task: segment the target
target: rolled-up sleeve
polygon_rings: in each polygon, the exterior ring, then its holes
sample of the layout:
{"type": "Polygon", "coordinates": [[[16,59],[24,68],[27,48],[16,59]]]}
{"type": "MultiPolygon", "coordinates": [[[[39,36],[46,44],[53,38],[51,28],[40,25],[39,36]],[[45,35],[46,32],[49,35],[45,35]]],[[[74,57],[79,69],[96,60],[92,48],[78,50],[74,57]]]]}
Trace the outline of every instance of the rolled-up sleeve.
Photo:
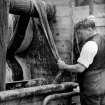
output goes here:
{"type": "Polygon", "coordinates": [[[94,58],[96,55],[98,50],[98,46],[96,42],[92,41],[87,41],[89,42],[86,42],[82,48],[80,55],[80,56],[77,61],[79,63],[83,65],[87,68],[89,67],[89,65],[93,63],[94,58]]]}

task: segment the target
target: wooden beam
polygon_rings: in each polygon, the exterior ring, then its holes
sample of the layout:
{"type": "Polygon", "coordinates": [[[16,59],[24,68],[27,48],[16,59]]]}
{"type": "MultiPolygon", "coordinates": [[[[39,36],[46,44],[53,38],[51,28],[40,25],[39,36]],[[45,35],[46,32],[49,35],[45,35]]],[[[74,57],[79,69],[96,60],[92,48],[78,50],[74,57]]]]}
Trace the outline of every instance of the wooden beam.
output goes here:
{"type": "Polygon", "coordinates": [[[7,37],[8,29],[8,4],[7,0],[0,0],[0,91],[3,91],[5,88],[5,70],[6,72],[5,68],[6,56],[6,52],[5,39],[6,35],[7,37]]]}

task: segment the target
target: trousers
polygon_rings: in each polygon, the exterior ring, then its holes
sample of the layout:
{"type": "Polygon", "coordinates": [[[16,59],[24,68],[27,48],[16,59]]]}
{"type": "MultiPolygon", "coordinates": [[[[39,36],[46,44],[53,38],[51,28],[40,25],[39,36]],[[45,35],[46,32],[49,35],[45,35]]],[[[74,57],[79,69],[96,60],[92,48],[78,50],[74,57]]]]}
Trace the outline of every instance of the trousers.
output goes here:
{"type": "Polygon", "coordinates": [[[80,97],[81,105],[105,105],[105,94],[97,95],[93,95],[89,96],[82,94],[80,94],[80,97]]]}

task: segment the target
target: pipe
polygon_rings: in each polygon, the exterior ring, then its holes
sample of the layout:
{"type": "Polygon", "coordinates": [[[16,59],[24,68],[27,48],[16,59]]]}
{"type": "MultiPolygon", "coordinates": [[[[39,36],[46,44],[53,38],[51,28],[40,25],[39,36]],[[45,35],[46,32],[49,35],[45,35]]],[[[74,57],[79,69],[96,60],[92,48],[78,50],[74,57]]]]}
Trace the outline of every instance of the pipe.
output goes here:
{"type": "Polygon", "coordinates": [[[52,100],[62,98],[69,97],[67,96],[71,97],[79,95],[79,92],[73,91],[74,92],[61,93],[53,94],[46,97],[45,98],[42,104],[42,105],[46,105],[52,100]]]}
{"type": "MultiPolygon", "coordinates": [[[[33,96],[31,97],[35,96],[34,97],[40,96],[44,96],[48,94],[54,94],[58,92],[60,93],[69,90],[67,89],[71,89],[74,88],[78,86],[78,84],[74,82],[64,82],[66,83],[58,84],[52,84],[40,86],[29,87],[23,88],[12,90],[11,90],[0,92],[0,103],[3,102],[7,102],[11,100],[20,99],[25,98],[23,97],[28,97],[33,96]]],[[[20,84],[17,80],[18,84],[15,82],[14,84],[10,83],[6,84],[6,86],[8,86],[12,84],[12,85],[17,84],[17,86],[20,86],[21,85],[21,81],[20,80],[20,84]]],[[[24,85],[28,82],[26,81],[22,81],[24,82],[23,85],[24,85]]]]}

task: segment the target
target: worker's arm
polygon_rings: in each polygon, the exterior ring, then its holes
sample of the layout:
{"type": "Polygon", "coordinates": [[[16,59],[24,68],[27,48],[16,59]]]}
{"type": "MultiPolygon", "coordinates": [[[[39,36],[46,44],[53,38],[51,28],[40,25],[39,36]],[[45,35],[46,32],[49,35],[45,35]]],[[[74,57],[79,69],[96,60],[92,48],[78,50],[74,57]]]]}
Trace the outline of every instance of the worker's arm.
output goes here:
{"type": "Polygon", "coordinates": [[[77,61],[77,64],[71,65],[65,64],[65,62],[60,59],[58,61],[58,65],[59,69],[63,70],[61,69],[65,70],[64,69],[71,72],[77,72],[81,73],[85,71],[87,67],[88,68],[93,62],[94,58],[96,55],[98,50],[98,46],[96,42],[92,41],[88,41],[83,47],[81,51],[80,56],[77,61]]]}
{"type": "Polygon", "coordinates": [[[72,65],[64,64],[66,63],[61,60],[58,60],[58,65],[59,69],[64,70],[66,70],[72,72],[76,72],[83,73],[81,72],[85,71],[86,67],[83,65],[79,63],[72,65]]]}

